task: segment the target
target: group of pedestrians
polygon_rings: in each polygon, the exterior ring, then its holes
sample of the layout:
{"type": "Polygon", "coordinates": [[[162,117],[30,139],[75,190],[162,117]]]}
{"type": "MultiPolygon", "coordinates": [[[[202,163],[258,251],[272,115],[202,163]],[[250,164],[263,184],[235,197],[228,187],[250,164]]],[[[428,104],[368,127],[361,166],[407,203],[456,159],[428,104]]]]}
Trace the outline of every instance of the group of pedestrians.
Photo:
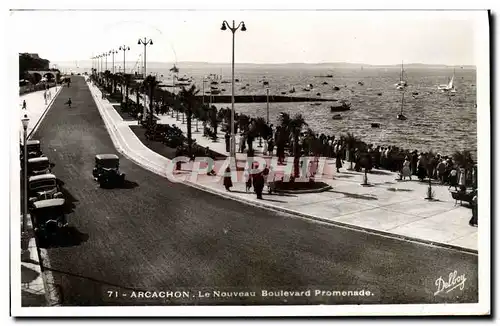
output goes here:
{"type": "MultiPolygon", "coordinates": [[[[257,171],[259,172],[247,173],[246,177],[245,188],[247,193],[251,191],[252,187],[258,199],[263,199],[262,195],[270,172],[268,167],[266,166],[260,171],[258,171],[259,166],[258,162],[253,162],[252,167],[252,171],[257,171]]],[[[230,191],[233,186],[231,175],[231,170],[228,166],[225,171],[223,182],[224,186],[227,191],[230,191]]]]}

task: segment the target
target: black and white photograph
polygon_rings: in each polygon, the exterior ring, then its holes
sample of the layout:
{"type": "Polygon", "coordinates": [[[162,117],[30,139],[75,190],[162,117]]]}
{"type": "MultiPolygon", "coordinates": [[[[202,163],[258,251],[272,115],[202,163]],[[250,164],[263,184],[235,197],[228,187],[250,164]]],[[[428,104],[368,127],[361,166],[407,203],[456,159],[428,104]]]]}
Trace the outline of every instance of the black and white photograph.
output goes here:
{"type": "Polygon", "coordinates": [[[489,315],[490,311],[491,203],[490,182],[490,11],[484,10],[258,10],[116,9],[9,9],[8,83],[10,142],[10,230],[11,316],[326,316],[489,315]]]}

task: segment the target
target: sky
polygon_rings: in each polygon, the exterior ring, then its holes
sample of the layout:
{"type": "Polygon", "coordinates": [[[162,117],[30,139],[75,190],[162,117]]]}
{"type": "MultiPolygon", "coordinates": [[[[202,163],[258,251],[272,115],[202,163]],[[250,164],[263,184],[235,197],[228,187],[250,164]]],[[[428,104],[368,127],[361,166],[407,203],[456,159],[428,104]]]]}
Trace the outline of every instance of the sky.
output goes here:
{"type": "MultiPolygon", "coordinates": [[[[242,63],[303,63],[344,62],[380,65],[408,63],[459,65],[476,65],[475,53],[478,33],[488,33],[478,29],[478,20],[487,18],[485,12],[442,11],[227,11],[155,11],[15,11],[10,14],[9,28],[14,32],[10,35],[14,45],[11,49],[20,52],[36,53],[52,62],[89,60],[93,56],[127,45],[131,50],[126,53],[126,61],[137,61],[145,46],[136,44],[139,37],[153,40],[153,45],[147,46],[147,61],[163,62],[195,61],[225,63],[231,63],[232,34],[229,30],[220,31],[222,20],[245,22],[247,31],[237,31],[235,35],[235,61],[242,63]]],[[[115,55],[115,60],[123,60],[123,51],[115,55]]]]}

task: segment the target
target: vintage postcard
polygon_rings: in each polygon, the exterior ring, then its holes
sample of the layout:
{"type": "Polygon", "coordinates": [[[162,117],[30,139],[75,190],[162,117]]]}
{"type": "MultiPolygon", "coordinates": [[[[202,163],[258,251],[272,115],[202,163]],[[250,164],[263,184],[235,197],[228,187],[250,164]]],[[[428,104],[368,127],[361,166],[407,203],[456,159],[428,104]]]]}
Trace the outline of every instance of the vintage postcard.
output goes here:
{"type": "Polygon", "coordinates": [[[462,11],[404,10],[124,10],[114,8],[103,10],[11,10],[8,23],[11,29],[9,88],[11,127],[11,312],[13,316],[307,316],[486,315],[490,313],[490,122],[489,12],[485,10],[462,11]]]}

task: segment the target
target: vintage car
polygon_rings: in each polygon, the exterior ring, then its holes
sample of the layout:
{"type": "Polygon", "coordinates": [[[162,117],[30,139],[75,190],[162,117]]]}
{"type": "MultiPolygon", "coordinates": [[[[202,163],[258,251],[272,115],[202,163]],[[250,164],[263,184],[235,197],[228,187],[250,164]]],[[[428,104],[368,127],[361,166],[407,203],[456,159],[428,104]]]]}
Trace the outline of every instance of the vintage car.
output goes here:
{"type": "MultiPolygon", "coordinates": [[[[28,159],[43,156],[43,154],[41,150],[41,145],[39,140],[29,140],[26,142],[27,148],[28,159]]],[[[24,157],[24,148],[23,144],[20,144],[20,156],[22,160],[24,157]]]]}
{"type": "Polygon", "coordinates": [[[93,175],[95,180],[98,181],[101,187],[119,185],[123,185],[125,178],[125,174],[119,171],[119,157],[114,154],[99,154],[95,156],[95,167],[93,170],[93,175]]]}
{"type": "Polygon", "coordinates": [[[59,189],[57,180],[55,175],[51,174],[43,174],[29,177],[28,182],[28,198],[31,208],[35,202],[42,200],[59,198],[63,198],[63,194],[59,189]]]}
{"type": "Polygon", "coordinates": [[[30,176],[45,174],[50,174],[51,170],[51,166],[48,158],[46,157],[38,157],[34,158],[28,159],[27,166],[28,172],[27,170],[28,176],[30,176]]]}
{"type": "Polygon", "coordinates": [[[67,220],[64,211],[65,200],[61,198],[55,199],[48,199],[35,202],[31,211],[31,214],[35,231],[39,239],[49,239],[54,237],[60,235],[60,231],[68,226],[67,220]]]}

